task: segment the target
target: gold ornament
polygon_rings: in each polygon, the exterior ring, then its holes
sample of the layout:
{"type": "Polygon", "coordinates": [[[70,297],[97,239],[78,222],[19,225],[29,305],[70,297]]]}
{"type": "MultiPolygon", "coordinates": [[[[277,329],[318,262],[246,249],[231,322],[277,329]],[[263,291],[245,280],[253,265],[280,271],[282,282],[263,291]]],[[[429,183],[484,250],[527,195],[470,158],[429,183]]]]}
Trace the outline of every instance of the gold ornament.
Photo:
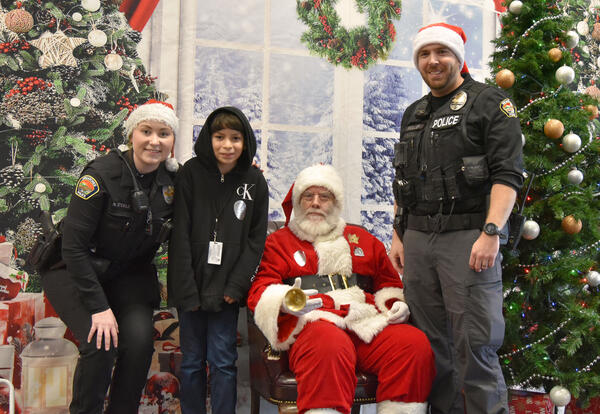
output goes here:
{"type": "Polygon", "coordinates": [[[508,89],[508,88],[512,87],[515,81],[515,76],[513,72],[508,69],[501,69],[496,75],[496,81],[497,85],[504,89],[508,89]]]}
{"type": "Polygon", "coordinates": [[[564,126],[562,122],[556,119],[549,119],[544,126],[544,134],[549,138],[553,139],[557,139],[561,137],[564,132],[564,126]]]}
{"type": "Polygon", "coordinates": [[[576,234],[580,232],[582,228],[582,224],[581,220],[577,219],[576,220],[574,216],[570,215],[565,217],[562,221],[561,226],[562,228],[566,233],[571,235],[576,234]]]}
{"type": "Polygon", "coordinates": [[[595,86],[596,85],[592,85],[585,89],[584,93],[596,99],[596,100],[600,101],[600,89],[595,86]]]}
{"type": "Polygon", "coordinates": [[[553,48],[548,51],[548,55],[551,61],[556,63],[562,59],[562,51],[558,48],[553,48]]]}
{"type": "Polygon", "coordinates": [[[84,38],[68,37],[61,31],[59,29],[56,33],[52,34],[48,32],[43,33],[40,38],[30,41],[31,44],[42,51],[43,55],[39,58],[39,65],[43,68],[60,65],[64,65],[76,67],[78,64],[76,59],[73,55],[73,49],[83,43],[88,39],[84,38]]]}
{"type": "Polygon", "coordinates": [[[593,27],[592,36],[593,39],[597,41],[600,41],[600,23],[595,23],[593,27]]]}
{"type": "Polygon", "coordinates": [[[25,9],[18,8],[9,12],[5,16],[5,24],[8,30],[12,31],[16,33],[25,33],[32,29],[34,23],[33,16],[25,9]]]}
{"type": "Polygon", "coordinates": [[[586,111],[590,113],[589,118],[591,120],[597,118],[599,114],[599,110],[597,106],[595,105],[586,105],[584,108],[586,111]]]}

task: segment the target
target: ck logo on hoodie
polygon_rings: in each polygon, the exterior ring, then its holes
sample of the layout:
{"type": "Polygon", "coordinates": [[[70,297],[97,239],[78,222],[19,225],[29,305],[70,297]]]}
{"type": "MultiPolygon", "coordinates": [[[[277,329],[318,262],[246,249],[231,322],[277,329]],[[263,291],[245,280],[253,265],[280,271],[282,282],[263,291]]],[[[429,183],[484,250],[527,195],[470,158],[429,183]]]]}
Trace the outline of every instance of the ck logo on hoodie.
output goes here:
{"type": "Polygon", "coordinates": [[[237,195],[243,199],[252,201],[252,197],[250,193],[250,190],[256,185],[254,184],[244,184],[240,186],[239,186],[236,191],[237,195]]]}

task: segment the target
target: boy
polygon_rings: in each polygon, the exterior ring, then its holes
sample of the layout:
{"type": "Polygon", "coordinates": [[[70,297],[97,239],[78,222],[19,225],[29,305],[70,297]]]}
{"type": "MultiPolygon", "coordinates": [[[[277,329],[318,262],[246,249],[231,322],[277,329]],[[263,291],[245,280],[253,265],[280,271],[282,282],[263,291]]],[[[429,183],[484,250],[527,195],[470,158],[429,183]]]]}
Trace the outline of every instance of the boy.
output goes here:
{"type": "Polygon", "coordinates": [[[174,227],[169,247],[168,288],[168,302],[179,309],[180,339],[183,356],[181,368],[181,407],[184,414],[206,413],[207,361],[210,372],[211,406],[214,414],[235,413],[236,395],[236,331],[239,306],[244,300],[263,252],[268,218],[268,190],[266,181],[259,169],[251,167],[256,150],[256,140],[248,120],[238,108],[222,107],[210,114],[194,146],[196,157],[191,159],[179,170],[175,192],[174,227]]]}

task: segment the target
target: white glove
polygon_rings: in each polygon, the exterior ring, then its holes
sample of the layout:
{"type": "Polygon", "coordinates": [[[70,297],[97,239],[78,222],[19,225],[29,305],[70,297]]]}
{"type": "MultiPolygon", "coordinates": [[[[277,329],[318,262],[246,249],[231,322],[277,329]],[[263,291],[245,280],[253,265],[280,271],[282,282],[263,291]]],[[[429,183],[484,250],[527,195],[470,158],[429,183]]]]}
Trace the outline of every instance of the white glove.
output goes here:
{"type": "MultiPolygon", "coordinates": [[[[292,310],[287,307],[284,300],[281,306],[281,311],[298,317],[303,315],[315,309],[322,307],[323,303],[321,298],[317,298],[313,299],[307,299],[306,304],[301,310],[297,311],[292,310]]],[[[315,289],[305,289],[307,290],[302,290],[307,297],[317,294],[319,292],[315,289]]],[[[294,282],[293,288],[301,288],[301,278],[297,277],[294,282]]]]}
{"type": "Polygon", "coordinates": [[[388,323],[391,324],[404,323],[409,319],[410,313],[408,306],[405,302],[399,301],[395,301],[392,306],[387,313],[388,323]]]}

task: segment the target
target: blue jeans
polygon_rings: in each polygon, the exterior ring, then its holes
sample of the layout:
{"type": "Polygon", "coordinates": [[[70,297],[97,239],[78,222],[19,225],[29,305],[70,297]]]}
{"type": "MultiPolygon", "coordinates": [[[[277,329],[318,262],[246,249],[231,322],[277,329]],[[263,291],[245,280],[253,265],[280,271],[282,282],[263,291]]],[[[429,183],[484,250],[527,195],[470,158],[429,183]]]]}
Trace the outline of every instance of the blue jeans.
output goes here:
{"type": "Polygon", "coordinates": [[[210,312],[200,311],[184,312],[179,315],[180,329],[180,342],[183,355],[180,374],[181,386],[181,408],[183,414],[206,414],[207,377],[207,362],[210,370],[210,397],[212,414],[234,414],[237,398],[236,383],[237,369],[236,365],[237,357],[236,341],[237,337],[237,324],[239,309],[239,304],[224,304],[223,310],[219,312],[210,312]]]}

